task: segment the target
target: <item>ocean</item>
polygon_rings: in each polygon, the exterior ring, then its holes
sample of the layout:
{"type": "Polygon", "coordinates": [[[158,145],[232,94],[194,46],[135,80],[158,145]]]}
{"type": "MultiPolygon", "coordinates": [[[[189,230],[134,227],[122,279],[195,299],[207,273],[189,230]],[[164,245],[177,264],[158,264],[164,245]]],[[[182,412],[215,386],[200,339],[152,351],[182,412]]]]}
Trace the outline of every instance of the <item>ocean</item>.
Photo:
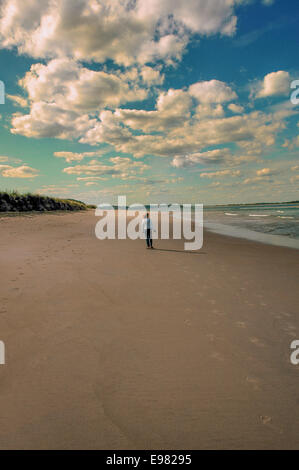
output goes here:
{"type": "Polygon", "coordinates": [[[273,204],[234,205],[220,206],[204,206],[204,227],[211,231],[232,236],[249,239],[271,244],[290,247],[299,249],[299,203],[277,203],[273,204]]]}

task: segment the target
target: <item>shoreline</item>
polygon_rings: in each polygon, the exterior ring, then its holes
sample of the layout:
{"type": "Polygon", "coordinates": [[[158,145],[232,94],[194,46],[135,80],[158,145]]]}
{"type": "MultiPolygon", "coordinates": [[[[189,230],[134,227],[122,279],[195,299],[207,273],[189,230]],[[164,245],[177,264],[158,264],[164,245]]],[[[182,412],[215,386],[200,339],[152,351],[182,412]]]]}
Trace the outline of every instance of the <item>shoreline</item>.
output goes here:
{"type": "Polygon", "coordinates": [[[260,232],[240,227],[227,225],[220,223],[208,222],[204,224],[204,229],[210,232],[225,236],[253,241],[264,244],[274,246],[284,247],[299,250],[299,240],[294,238],[278,235],[273,235],[268,233],[260,232]]]}
{"type": "MultiPolygon", "coordinates": [[[[209,222],[204,222],[203,227],[204,232],[216,233],[222,236],[234,238],[256,242],[262,244],[287,248],[299,250],[299,240],[291,237],[278,235],[272,235],[268,233],[260,232],[236,226],[229,225],[221,223],[209,222]]],[[[4,218],[18,217],[23,216],[29,218],[40,215],[52,215],[50,214],[63,215],[67,214],[71,211],[59,210],[55,210],[51,211],[34,211],[12,212],[0,212],[0,220],[4,218]]],[[[95,211],[95,209],[87,208],[85,212],[95,211]]]]}

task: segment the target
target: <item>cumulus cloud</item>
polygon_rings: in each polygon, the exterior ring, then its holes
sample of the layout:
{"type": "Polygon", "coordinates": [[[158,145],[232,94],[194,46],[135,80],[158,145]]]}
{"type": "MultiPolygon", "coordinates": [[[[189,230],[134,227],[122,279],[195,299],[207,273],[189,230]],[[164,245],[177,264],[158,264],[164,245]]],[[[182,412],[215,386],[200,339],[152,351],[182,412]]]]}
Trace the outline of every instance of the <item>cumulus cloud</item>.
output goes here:
{"type": "MultiPolygon", "coordinates": [[[[293,111],[284,109],[267,113],[255,111],[246,114],[241,106],[236,103],[230,103],[228,108],[234,115],[227,115],[224,103],[236,99],[236,94],[226,83],[215,80],[195,83],[187,89],[172,89],[158,92],[155,105],[153,110],[121,108],[117,105],[129,99],[133,81],[143,81],[142,70],[151,74],[151,69],[132,68],[119,74],[112,74],[91,71],[67,59],[54,59],[46,65],[36,63],[20,82],[27,92],[31,106],[29,114],[15,113],[12,120],[12,133],[24,135],[28,137],[55,137],[61,139],[76,139],[80,142],[92,145],[109,144],[118,152],[132,154],[136,159],[145,155],[168,156],[175,158],[173,165],[188,165],[204,158],[203,154],[204,148],[222,146],[233,142],[239,153],[234,152],[233,158],[254,159],[265,147],[274,145],[276,134],[285,127],[284,120],[293,111]],[[116,95],[110,96],[110,88],[101,94],[97,92],[97,86],[91,85],[103,81],[108,80],[117,83],[116,95]]],[[[66,158],[70,161],[82,161],[84,154],[60,153],[54,156],[66,158]]],[[[209,153],[209,158],[216,158],[216,154],[209,153]]],[[[225,151],[219,149],[220,154],[225,151]]]]}
{"type": "Polygon", "coordinates": [[[190,0],[186,2],[182,0],[112,0],[35,0],[1,0],[0,37],[3,47],[17,47],[20,53],[25,53],[35,58],[50,58],[62,56],[68,56],[76,59],[103,62],[110,58],[120,64],[129,65],[135,62],[143,63],[156,59],[168,60],[179,59],[190,37],[194,33],[204,35],[218,34],[229,35],[234,34],[236,27],[235,5],[246,2],[242,0],[190,0]]]}
{"type": "Polygon", "coordinates": [[[148,85],[162,85],[164,78],[165,78],[163,74],[161,74],[159,70],[148,66],[143,66],[140,71],[140,74],[144,83],[148,85]]]}
{"type": "Polygon", "coordinates": [[[245,111],[244,110],[243,106],[233,103],[232,103],[228,105],[228,109],[232,112],[236,114],[241,114],[245,111]]]}
{"type": "MultiPolygon", "coordinates": [[[[115,133],[108,135],[105,131],[105,137],[110,139],[109,142],[119,151],[123,153],[131,153],[137,157],[145,155],[170,156],[180,156],[200,153],[208,146],[219,146],[233,142],[243,155],[255,156],[268,146],[274,145],[277,132],[285,127],[284,122],[277,116],[255,111],[241,116],[236,116],[217,118],[197,119],[192,117],[176,127],[171,128],[160,135],[143,134],[139,135],[124,135],[124,131],[120,124],[116,125],[117,116],[112,115],[111,120],[115,133]]],[[[97,133],[97,135],[90,131],[91,138],[86,141],[93,144],[93,139],[100,141],[103,134],[97,133]]],[[[152,116],[151,127],[156,117],[152,116]]],[[[129,132],[128,127],[125,132],[129,132]]]]}
{"type": "Polygon", "coordinates": [[[166,92],[161,92],[157,99],[156,110],[151,111],[141,110],[118,109],[115,114],[115,118],[132,129],[136,130],[141,129],[145,132],[157,131],[162,132],[172,128],[176,128],[184,123],[190,117],[191,99],[188,93],[182,90],[175,90],[171,89],[166,92]]]}
{"type": "Polygon", "coordinates": [[[268,183],[274,181],[270,178],[275,174],[279,173],[278,169],[273,169],[267,168],[263,168],[255,172],[256,176],[247,178],[243,181],[243,184],[260,183],[268,183]]]}
{"type": "Polygon", "coordinates": [[[6,178],[36,178],[38,175],[38,170],[37,170],[26,165],[22,165],[18,167],[14,167],[9,165],[0,165],[0,175],[6,178]]]}
{"type": "Polygon", "coordinates": [[[257,176],[270,176],[268,175],[273,174],[273,172],[271,172],[270,168],[264,168],[260,170],[257,170],[256,172],[257,176]]]}
{"type": "Polygon", "coordinates": [[[28,102],[30,106],[30,110],[28,114],[15,113],[12,120],[12,133],[24,135],[28,137],[54,137],[62,139],[78,139],[86,134],[90,128],[94,127],[96,122],[93,118],[105,108],[115,108],[124,103],[146,99],[149,88],[162,82],[162,77],[159,71],[151,67],[131,68],[124,72],[116,71],[112,73],[91,70],[67,58],[52,59],[48,64],[33,64],[28,72],[19,82],[28,96],[28,102]]]}
{"type": "Polygon", "coordinates": [[[14,134],[19,134],[27,137],[40,138],[76,139],[86,134],[89,129],[96,123],[95,119],[91,119],[88,114],[80,114],[76,112],[64,109],[53,103],[39,101],[32,104],[29,114],[24,115],[20,113],[15,113],[12,118],[12,125],[11,132],[14,134]]]}
{"type": "Polygon", "coordinates": [[[54,156],[58,158],[64,158],[67,163],[70,163],[74,161],[81,161],[85,158],[92,158],[97,156],[101,156],[104,152],[104,151],[89,152],[85,152],[79,153],[67,151],[60,151],[58,152],[54,152],[54,156]]]}
{"type": "Polygon", "coordinates": [[[237,98],[236,93],[225,83],[218,80],[212,80],[208,81],[204,81],[193,84],[189,88],[190,95],[197,99],[199,102],[207,104],[212,103],[222,103],[227,101],[231,101],[237,98]]]}
{"type": "Polygon", "coordinates": [[[116,156],[109,159],[109,164],[102,163],[97,160],[93,160],[84,165],[78,165],[70,167],[65,168],[63,172],[68,174],[82,176],[80,175],[89,176],[93,178],[89,181],[94,181],[94,177],[108,176],[116,176],[121,179],[129,179],[132,175],[132,177],[136,177],[137,175],[142,174],[145,170],[150,169],[148,165],[142,162],[134,161],[129,158],[125,157],[116,156]]]}
{"type": "Polygon", "coordinates": [[[19,83],[27,94],[30,105],[30,114],[15,113],[12,120],[12,133],[24,135],[28,137],[54,137],[62,139],[70,139],[79,138],[95,125],[95,120],[89,115],[108,106],[114,107],[131,100],[145,99],[147,92],[131,81],[130,74],[120,76],[102,71],[96,71],[90,70],[67,58],[51,60],[48,64],[34,64],[19,83]]]}
{"type": "Polygon", "coordinates": [[[27,99],[24,98],[18,95],[14,95],[6,94],[6,96],[9,100],[13,101],[13,103],[17,106],[24,108],[28,107],[29,105],[27,99]]]}
{"type": "Polygon", "coordinates": [[[273,96],[286,95],[290,93],[290,83],[291,81],[289,72],[284,71],[279,71],[270,73],[265,76],[263,81],[259,84],[258,89],[256,96],[258,98],[273,96]]]}
{"type": "MultiPolygon", "coordinates": [[[[136,76],[134,81],[130,81],[130,74],[119,76],[117,74],[91,70],[67,58],[60,58],[52,60],[46,64],[34,63],[24,77],[18,82],[28,94],[30,102],[39,102],[54,103],[62,109],[80,112],[90,112],[98,110],[108,106],[115,107],[128,102],[142,100],[147,96],[146,90],[136,85],[136,76]]],[[[159,76],[152,70],[152,80],[158,80],[159,76]]],[[[147,74],[149,79],[152,69],[148,67],[147,74]]]]}
{"type": "Polygon", "coordinates": [[[233,177],[240,176],[240,171],[238,170],[219,170],[221,171],[211,172],[204,172],[200,174],[200,177],[203,178],[210,178],[227,176],[231,176],[233,177]]]}
{"type": "Polygon", "coordinates": [[[226,162],[232,156],[231,152],[227,147],[222,149],[217,149],[209,151],[204,152],[200,152],[187,155],[178,155],[174,157],[172,161],[172,165],[176,168],[182,168],[192,166],[199,164],[222,163],[226,162]]]}
{"type": "Polygon", "coordinates": [[[292,139],[286,139],[282,145],[282,147],[287,148],[291,150],[292,150],[297,147],[299,147],[299,136],[297,136],[292,139]]]}

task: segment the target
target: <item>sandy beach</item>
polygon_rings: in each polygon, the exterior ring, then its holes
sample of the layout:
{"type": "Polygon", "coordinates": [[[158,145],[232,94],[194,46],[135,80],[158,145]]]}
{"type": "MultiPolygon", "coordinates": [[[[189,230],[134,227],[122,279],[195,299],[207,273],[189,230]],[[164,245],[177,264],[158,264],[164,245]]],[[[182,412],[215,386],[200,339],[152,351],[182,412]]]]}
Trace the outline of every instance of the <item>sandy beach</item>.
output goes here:
{"type": "Polygon", "coordinates": [[[144,240],[100,241],[93,235],[97,220],[92,210],[84,213],[52,214],[0,218],[0,338],[6,347],[6,364],[0,366],[0,449],[299,449],[299,367],[290,363],[290,342],[299,338],[298,291],[299,258],[298,251],[205,232],[203,249],[193,253],[183,252],[183,241],[156,241],[156,250],[146,250],[144,240]]]}

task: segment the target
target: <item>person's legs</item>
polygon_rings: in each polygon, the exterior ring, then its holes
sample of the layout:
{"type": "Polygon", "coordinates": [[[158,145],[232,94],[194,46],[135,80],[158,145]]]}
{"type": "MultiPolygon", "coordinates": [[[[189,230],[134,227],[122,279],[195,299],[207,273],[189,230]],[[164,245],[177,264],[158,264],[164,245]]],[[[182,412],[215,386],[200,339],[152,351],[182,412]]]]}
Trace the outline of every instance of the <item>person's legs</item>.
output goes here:
{"type": "Polygon", "coordinates": [[[150,248],[151,244],[150,246],[150,239],[151,235],[150,231],[151,233],[150,229],[147,229],[146,236],[146,240],[147,248],[150,248]]]}
{"type": "Polygon", "coordinates": [[[150,248],[153,248],[153,244],[151,230],[149,230],[149,244],[150,248]]]}

